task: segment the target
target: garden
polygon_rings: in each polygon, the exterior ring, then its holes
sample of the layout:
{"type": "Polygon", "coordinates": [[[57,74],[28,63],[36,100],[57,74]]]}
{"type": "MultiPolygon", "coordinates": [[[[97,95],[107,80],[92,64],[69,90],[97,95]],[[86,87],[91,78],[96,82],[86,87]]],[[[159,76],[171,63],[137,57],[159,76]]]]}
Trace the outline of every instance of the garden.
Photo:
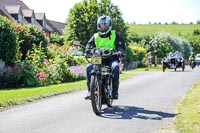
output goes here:
{"type": "Polygon", "coordinates": [[[0,39],[1,37],[0,44],[0,89],[7,88],[15,88],[28,87],[43,86],[52,84],[56,84],[84,79],[85,78],[83,69],[82,65],[85,63],[83,59],[77,58],[73,58],[69,53],[70,47],[63,45],[61,46],[55,43],[49,43],[50,41],[45,35],[43,31],[37,27],[33,25],[25,25],[17,23],[14,21],[0,16],[0,39]]]}

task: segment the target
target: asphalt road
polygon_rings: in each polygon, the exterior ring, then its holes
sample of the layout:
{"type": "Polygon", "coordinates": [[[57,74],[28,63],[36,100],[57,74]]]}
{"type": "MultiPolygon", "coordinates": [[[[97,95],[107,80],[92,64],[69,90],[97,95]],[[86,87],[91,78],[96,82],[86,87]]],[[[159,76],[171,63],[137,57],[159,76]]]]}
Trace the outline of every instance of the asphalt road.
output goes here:
{"type": "Polygon", "coordinates": [[[190,88],[194,81],[200,78],[200,67],[193,70],[188,68],[183,72],[178,69],[175,73],[172,69],[165,72],[148,72],[138,73],[132,78],[124,80],[120,82],[119,100],[113,102],[113,108],[107,108],[103,105],[103,110],[101,115],[97,116],[93,113],[90,101],[88,100],[83,100],[86,94],[86,90],[74,92],[74,93],[57,96],[10,109],[2,112],[0,112],[0,133],[173,133],[177,132],[173,128],[173,120],[176,114],[176,109],[174,105],[178,100],[182,99],[184,95],[190,88]]]}

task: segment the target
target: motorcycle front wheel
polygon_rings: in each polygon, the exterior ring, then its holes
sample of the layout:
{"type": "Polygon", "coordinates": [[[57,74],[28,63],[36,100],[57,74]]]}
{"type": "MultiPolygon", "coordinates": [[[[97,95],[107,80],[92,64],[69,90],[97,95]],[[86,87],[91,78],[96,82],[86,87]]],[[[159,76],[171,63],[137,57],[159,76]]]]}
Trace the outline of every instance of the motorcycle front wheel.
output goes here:
{"type": "Polygon", "coordinates": [[[195,67],[195,64],[193,62],[192,64],[192,69],[196,68],[195,67]]]}
{"type": "Polygon", "coordinates": [[[97,75],[91,75],[91,85],[90,83],[91,91],[91,102],[94,113],[97,115],[101,112],[102,103],[101,99],[102,100],[101,88],[99,87],[101,86],[98,78],[97,75]]]}

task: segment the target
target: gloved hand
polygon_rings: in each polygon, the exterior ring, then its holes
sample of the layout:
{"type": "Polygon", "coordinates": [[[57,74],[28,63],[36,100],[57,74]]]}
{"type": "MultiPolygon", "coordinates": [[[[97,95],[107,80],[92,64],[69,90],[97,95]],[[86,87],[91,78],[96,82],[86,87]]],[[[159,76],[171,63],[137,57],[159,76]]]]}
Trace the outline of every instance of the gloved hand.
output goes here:
{"type": "Polygon", "coordinates": [[[125,55],[120,51],[118,51],[117,54],[119,57],[123,57],[125,55]]]}

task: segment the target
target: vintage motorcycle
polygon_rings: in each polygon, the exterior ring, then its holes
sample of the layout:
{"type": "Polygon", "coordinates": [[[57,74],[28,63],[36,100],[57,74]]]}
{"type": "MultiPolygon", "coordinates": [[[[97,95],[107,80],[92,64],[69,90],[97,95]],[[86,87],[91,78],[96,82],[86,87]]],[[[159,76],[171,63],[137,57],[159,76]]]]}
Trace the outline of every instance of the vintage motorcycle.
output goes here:
{"type": "Polygon", "coordinates": [[[194,69],[196,65],[195,58],[193,56],[190,63],[190,67],[193,69],[194,69]]]}
{"type": "MultiPolygon", "coordinates": [[[[97,115],[101,113],[103,103],[109,107],[112,107],[113,100],[112,97],[112,76],[111,67],[104,63],[103,60],[112,56],[118,56],[118,53],[113,50],[105,50],[96,48],[91,50],[91,55],[85,55],[86,60],[93,65],[93,68],[90,74],[91,74],[91,78],[89,88],[90,86],[91,95],[90,99],[92,104],[93,112],[97,115]]],[[[79,44],[81,47],[85,48],[84,46],[79,44]]]]}

